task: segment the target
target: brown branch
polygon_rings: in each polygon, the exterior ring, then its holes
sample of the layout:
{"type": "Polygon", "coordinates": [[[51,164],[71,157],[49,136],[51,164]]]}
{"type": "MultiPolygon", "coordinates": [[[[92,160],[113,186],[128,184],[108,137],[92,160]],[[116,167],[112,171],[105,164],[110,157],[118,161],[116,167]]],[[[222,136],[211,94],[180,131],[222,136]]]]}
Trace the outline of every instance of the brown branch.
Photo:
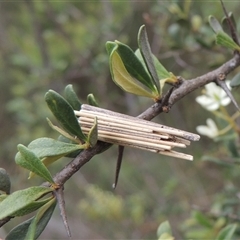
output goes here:
{"type": "MultiPolygon", "coordinates": [[[[167,107],[171,107],[178,101],[193,91],[209,83],[217,80],[221,76],[226,76],[240,65],[240,57],[237,53],[233,58],[215,70],[203,75],[193,79],[189,80],[183,80],[182,84],[176,89],[172,93],[169,98],[168,105],[167,107]]],[[[113,145],[108,143],[98,141],[96,145],[93,148],[82,151],[80,154],[69,163],[59,172],[55,175],[54,180],[59,186],[63,186],[65,182],[83,166],[89,161],[96,155],[101,153],[105,151],[113,145]]],[[[154,104],[137,117],[147,120],[151,120],[162,112],[165,105],[160,102],[157,102],[154,104]]],[[[4,225],[4,219],[0,220],[3,224],[0,226],[4,225]]],[[[6,222],[7,222],[11,219],[7,219],[6,222]]]]}
{"type": "MultiPolygon", "coordinates": [[[[236,68],[240,65],[240,59],[239,55],[235,55],[232,59],[227,62],[217,69],[201,76],[190,80],[184,80],[180,87],[177,88],[171,95],[169,99],[168,103],[170,107],[182,98],[187,95],[191,92],[205,85],[218,79],[218,76],[223,74],[226,76],[236,68]]],[[[61,186],[76,172],[84,165],[93,157],[97,154],[101,153],[107,150],[107,149],[113,145],[103,142],[98,142],[93,148],[82,151],[80,154],[67,165],[54,177],[54,181],[61,186]]],[[[161,102],[157,102],[150,107],[137,117],[147,120],[151,120],[158,115],[163,111],[163,105],[161,102]]]]}

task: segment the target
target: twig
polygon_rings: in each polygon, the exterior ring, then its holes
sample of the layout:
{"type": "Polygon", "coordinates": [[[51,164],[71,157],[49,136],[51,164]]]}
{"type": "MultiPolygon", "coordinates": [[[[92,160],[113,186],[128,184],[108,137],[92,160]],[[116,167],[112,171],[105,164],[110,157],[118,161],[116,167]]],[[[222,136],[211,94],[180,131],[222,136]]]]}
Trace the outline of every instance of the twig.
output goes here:
{"type": "MultiPolygon", "coordinates": [[[[186,148],[185,142],[185,138],[193,140],[199,140],[200,136],[196,134],[191,133],[159,124],[143,120],[126,115],[114,112],[104,109],[84,104],[83,104],[80,111],[75,111],[75,115],[79,116],[79,123],[83,132],[88,135],[96,117],[98,120],[98,139],[102,141],[123,146],[133,147],[155,152],[161,154],[189,160],[194,158],[190,155],[184,154],[171,150],[175,147],[186,148]]],[[[118,166],[117,168],[116,181],[118,174],[118,166]]],[[[191,143],[187,140],[187,144],[191,143]]],[[[118,160],[118,165],[121,164],[118,160]]]]}

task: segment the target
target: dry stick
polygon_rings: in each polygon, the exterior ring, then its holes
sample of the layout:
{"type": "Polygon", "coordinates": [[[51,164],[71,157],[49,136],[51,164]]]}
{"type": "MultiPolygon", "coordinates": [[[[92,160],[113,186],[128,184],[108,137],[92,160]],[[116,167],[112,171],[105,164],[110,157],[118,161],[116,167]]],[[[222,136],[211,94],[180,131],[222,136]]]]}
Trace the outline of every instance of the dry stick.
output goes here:
{"type": "Polygon", "coordinates": [[[160,129],[160,131],[165,131],[165,129],[173,130],[172,134],[173,133],[174,135],[177,131],[178,132],[183,135],[185,134],[187,138],[191,138],[188,140],[191,140],[196,141],[200,139],[200,137],[199,135],[188,132],[174,128],[156,123],[133,117],[128,115],[123,114],[100,108],[91,106],[86,104],[83,104],[81,108],[81,112],[84,112],[96,114],[99,116],[101,116],[100,115],[109,117],[110,114],[113,118],[119,119],[120,117],[121,121],[125,122],[125,118],[127,123],[130,121],[131,123],[132,121],[134,125],[138,123],[146,128],[150,127],[156,127],[157,130],[160,129]]]}
{"type": "MultiPolygon", "coordinates": [[[[184,80],[180,87],[173,91],[170,97],[168,102],[170,107],[172,106],[182,98],[197,89],[204,86],[208,83],[215,81],[219,75],[224,73],[226,75],[231,72],[239,66],[240,66],[240,55],[234,55],[234,57],[222,65],[218,68],[212,71],[195,78],[194,79],[184,80]]],[[[62,185],[74,174],[97,154],[101,153],[107,150],[111,145],[107,143],[99,141],[93,148],[82,151],[79,155],[70,162],[59,172],[54,176],[54,181],[60,185],[62,185]]],[[[143,119],[150,121],[155,117],[162,113],[162,104],[158,102],[155,103],[138,116],[138,118],[143,119]]]]}
{"type": "Polygon", "coordinates": [[[196,141],[200,139],[200,136],[196,134],[191,133],[159,124],[139,119],[126,115],[99,108],[84,104],[83,103],[81,111],[74,111],[77,116],[81,115],[90,116],[98,116],[99,119],[103,119],[107,121],[109,119],[109,115],[113,117],[112,121],[120,123],[124,123],[135,126],[141,126],[144,128],[149,129],[149,128],[155,131],[157,131],[161,133],[167,133],[171,134],[185,138],[189,140],[196,141]]]}
{"type": "Polygon", "coordinates": [[[191,155],[186,154],[174,151],[161,151],[163,152],[158,152],[161,154],[174,157],[180,158],[188,160],[192,160],[191,161],[193,160],[193,156],[191,155]]]}
{"type": "MultiPolygon", "coordinates": [[[[147,138],[155,139],[159,140],[160,139],[171,140],[178,143],[181,140],[171,138],[171,136],[169,136],[153,133],[149,133],[137,131],[137,132],[133,130],[127,129],[122,130],[121,128],[115,128],[98,124],[98,130],[104,131],[108,133],[109,134],[115,135],[116,134],[121,134],[123,133],[127,135],[134,136],[138,137],[139,136],[147,138]]],[[[80,120],[79,121],[81,127],[91,128],[93,124],[93,122],[89,123],[90,122],[84,122],[80,120]]],[[[184,142],[183,144],[185,144],[184,142]]]]}
{"type": "Polygon", "coordinates": [[[87,105],[82,105],[81,111],[75,111],[75,113],[79,118],[79,122],[84,133],[88,133],[90,131],[93,122],[96,116],[98,119],[98,126],[99,140],[123,146],[128,146],[140,148],[146,150],[153,151],[162,154],[190,160],[194,159],[192,156],[174,151],[169,151],[174,147],[180,147],[185,148],[186,146],[183,142],[189,145],[190,141],[180,137],[184,137],[197,140],[199,137],[198,135],[172,128],[162,125],[154,123],[150,123],[146,121],[132,117],[107,110],[87,105]],[[162,138],[159,136],[164,136],[165,139],[159,140],[162,138]],[[131,133],[128,132],[130,129],[131,133]],[[161,133],[164,132],[164,135],[161,133]]]}
{"type": "MultiPolygon", "coordinates": [[[[160,139],[158,136],[158,138],[154,136],[149,135],[149,136],[136,136],[129,134],[125,132],[121,133],[110,132],[108,131],[104,131],[100,129],[98,129],[98,133],[99,139],[105,137],[112,139],[110,138],[116,138],[116,140],[119,136],[119,138],[128,139],[128,138],[135,139],[141,141],[143,141],[146,145],[146,139],[148,142],[155,143],[160,143],[174,147],[186,148],[186,145],[181,143],[174,142],[168,141],[158,140],[160,139]],[[145,138],[147,137],[147,139],[145,138]]],[[[81,127],[82,131],[85,133],[89,133],[89,132],[91,128],[90,126],[88,127],[81,127]]]]}

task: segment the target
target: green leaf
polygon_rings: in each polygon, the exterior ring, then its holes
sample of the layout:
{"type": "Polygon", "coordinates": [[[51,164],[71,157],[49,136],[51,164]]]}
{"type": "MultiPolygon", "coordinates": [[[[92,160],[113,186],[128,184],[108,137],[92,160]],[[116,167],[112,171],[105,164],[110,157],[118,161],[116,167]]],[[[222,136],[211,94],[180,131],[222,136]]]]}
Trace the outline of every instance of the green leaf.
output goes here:
{"type": "MultiPolygon", "coordinates": [[[[50,138],[40,138],[31,142],[28,146],[29,149],[38,157],[39,157],[44,165],[47,166],[53,163],[59,159],[65,156],[67,156],[71,153],[76,152],[74,153],[82,151],[82,146],[78,144],[67,143],[62,141],[58,141],[50,138]]],[[[32,172],[30,172],[29,177],[29,179],[36,175],[32,172]]]]}
{"type": "Polygon", "coordinates": [[[9,176],[5,169],[1,168],[0,169],[0,196],[2,191],[3,192],[7,194],[9,194],[10,193],[11,185],[10,177],[9,176]]]}
{"type": "Polygon", "coordinates": [[[126,69],[119,54],[118,55],[117,51],[113,51],[110,57],[110,68],[113,80],[117,85],[125,91],[138,95],[143,96],[150,98],[156,98],[156,95],[144,89],[129,73],[126,69]]]}
{"type": "Polygon", "coordinates": [[[56,205],[56,200],[57,199],[53,198],[52,199],[45,204],[45,205],[40,208],[30,225],[28,229],[27,235],[26,235],[25,239],[29,240],[32,239],[36,239],[37,227],[41,219],[45,222],[47,223],[49,221],[52,214],[50,216],[48,213],[47,217],[45,213],[48,211],[49,208],[52,209],[52,213],[56,205]],[[51,207],[55,206],[54,207],[54,208],[51,207]]]}
{"type": "Polygon", "coordinates": [[[27,169],[33,172],[39,176],[40,176],[50,183],[54,183],[54,181],[52,178],[51,174],[38,157],[33,152],[23,145],[19,144],[17,147],[19,151],[16,155],[15,160],[16,163],[22,167],[27,169]]]}
{"type": "Polygon", "coordinates": [[[64,130],[53,124],[50,120],[51,119],[46,118],[46,119],[48,123],[51,128],[59,133],[70,140],[76,143],[81,143],[81,142],[78,138],[74,137],[64,130]]]}
{"type": "Polygon", "coordinates": [[[41,207],[49,201],[49,198],[47,199],[35,201],[32,202],[27,205],[23,208],[17,211],[12,215],[16,217],[17,217],[26,215],[35,211],[41,207]]]}
{"type": "Polygon", "coordinates": [[[165,68],[154,55],[153,58],[156,69],[159,80],[163,79],[172,78],[173,74],[172,74],[165,69],[165,68]]]}
{"type": "Polygon", "coordinates": [[[239,158],[238,146],[236,144],[235,140],[230,140],[226,141],[226,144],[229,151],[232,157],[237,158],[239,158]]]}
{"type": "Polygon", "coordinates": [[[224,32],[218,32],[216,36],[216,43],[225,47],[229,48],[233,50],[237,50],[240,51],[240,46],[236,44],[230,36],[224,32]]]}
{"type": "Polygon", "coordinates": [[[155,67],[154,62],[152,56],[153,55],[151,51],[146,30],[145,25],[142,25],[139,30],[138,37],[138,43],[140,51],[148,70],[152,78],[151,79],[152,84],[160,91],[159,86],[158,76],[155,67]]]}
{"type": "Polygon", "coordinates": [[[0,202],[1,202],[7,197],[9,196],[6,194],[0,194],[0,202]]]}
{"type": "MultiPolygon", "coordinates": [[[[50,165],[61,158],[65,156],[65,154],[61,155],[55,156],[44,157],[42,160],[41,158],[41,161],[46,167],[50,165]]],[[[30,172],[28,178],[29,179],[33,178],[36,174],[32,172],[30,172]]]]}
{"type": "MultiPolygon", "coordinates": [[[[111,42],[107,42],[106,44],[108,51],[108,53],[111,49],[110,58],[110,70],[114,67],[113,64],[112,59],[113,59],[112,55],[116,55],[115,53],[117,52],[124,66],[124,67],[130,76],[141,83],[152,91],[155,95],[159,92],[158,91],[153,81],[148,73],[145,69],[141,62],[136,56],[130,47],[120,42],[116,41],[115,42],[115,47],[113,47],[113,43],[111,42]]],[[[112,75],[114,81],[114,75],[112,75]]]]}
{"type": "MultiPolygon", "coordinates": [[[[231,35],[230,26],[229,28],[228,20],[226,16],[225,15],[222,19],[221,23],[222,23],[223,30],[228,34],[231,35]]],[[[235,19],[232,12],[229,12],[228,15],[228,17],[232,24],[233,28],[235,28],[236,30],[237,27],[235,19]]]]}
{"type": "Polygon", "coordinates": [[[240,72],[236,74],[231,81],[230,84],[231,87],[236,87],[240,85],[240,72]]]}
{"type": "Polygon", "coordinates": [[[11,194],[1,202],[0,203],[0,219],[2,219],[9,216],[14,216],[15,212],[19,214],[20,211],[26,211],[29,204],[33,203],[44,195],[53,191],[53,189],[51,188],[39,186],[34,186],[36,187],[32,187],[14,192],[11,194]]]}
{"type": "Polygon", "coordinates": [[[96,100],[93,94],[88,94],[87,99],[88,104],[94,106],[98,107],[99,105],[96,100]]]}
{"type": "Polygon", "coordinates": [[[37,239],[43,231],[47,225],[47,224],[51,218],[52,214],[54,211],[56,205],[56,201],[54,197],[52,200],[51,200],[39,209],[39,211],[36,217],[33,217],[22,223],[17,226],[11,230],[9,234],[6,236],[6,240],[17,240],[15,239],[21,240],[25,240],[28,232],[29,227],[34,220],[38,220],[37,223],[36,228],[35,235],[34,239],[37,239]]]}
{"type": "Polygon", "coordinates": [[[214,31],[215,33],[224,32],[222,27],[218,20],[213,16],[211,14],[208,19],[209,23],[211,27],[214,31]]]}
{"type": "MultiPolygon", "coordinates": [[[[62,135],[61,134],[58,138],[59,141],[67,143],[75,144],[77,143],[68,138],[62,135]]],[[[82,151],[82,149],[78,149],[80,150],[77,150],[66,155],[65,157],[74,158],[82,151]]]]}
{"type": "Polygon", "coordinates": [[[235,231],[237,227],[237,224],[230,224],[228,225],[221,230],[217,236],[216,240],[229,240],[233,239],[233,236],[235,231]]]}
{"type": "Polygon", "coordinates": [[[172,235],[172,232],[171,227],[168,221],[164,221],[166,222],[161,223],[158,228],[157,231],[157,236],[159,237],[166,233],[169,233],[167,234],[172,235]]]}
{"type": "Polygon", "coordinates": [[[203,227],[210,228],[210,230],[213,226],[213,224],[205,215],[198,211],[195,211],[194,213],[194,217],[200,225],[205,226],[203,227]]]}
{"type": "Polygon", "coordinates": [[[73,109],[78,110],[82,109],[81,108],[81,102],[80,102],[76,93],[73,89],[73,86],[70,84],[65,87],[64,94],[66,99],[73,109]]]}
{"type": "Polygon", "coordinates": [[[67,143],[62,141],[55,140],[50,138],[42,137],[44,138],[39,138],[31,142],[28,146],[28,147],[35,155],[41,159],[45,157],[56,156],[60,156],[58,155],[64,156],[70,153],[78,150],[82,147],[78,144],[67,143]]]}
{"type": "Polygon", "coordinates": [[[57,119],[62,125],[64,129],[75,136],[84,141],[86,140],[86,136],[82,133],[80,126],[72,108],[66,100],[59,94],[52,90],[50,90],[46,93],[45,98],[46,103],[47,101],[48,106],[54,115],[57,119]]]}
{"type": "Polygon", "coordinates": [[[91,147],[95,146],[98,140],[98,130],[97,121],[97,117],[95,117],[93,126],[92,127],[89,132],[87,141],[91,147]]]}

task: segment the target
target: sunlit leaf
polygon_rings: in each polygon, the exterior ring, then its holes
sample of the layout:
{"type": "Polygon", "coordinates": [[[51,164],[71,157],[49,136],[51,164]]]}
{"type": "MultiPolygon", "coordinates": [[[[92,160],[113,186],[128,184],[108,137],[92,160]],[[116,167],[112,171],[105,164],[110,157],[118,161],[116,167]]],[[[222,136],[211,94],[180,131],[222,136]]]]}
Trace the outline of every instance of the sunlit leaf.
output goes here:
{"type": "Polygon", "coordinates": [[[75,110],[80,110],[81,106],[81,102],[80,102],[76,93],[74,90],[72,85],[70,84],[66,86],[64,92],[65,97],[68,102],[72,107],[75,110]]]}
{"type": "Polygon", "coordinates": [[[47,101],[48,106],[54,115],[61,124],[65,130],[82,140],[84,141],[86,140],[86,136],[82,133],[80,126],[72,108],[66,100],[59,94],[52,90],[50,90],[46,93],[45,98],[46,103],[47,101]]]}
{"type": "Polygon", "coordinates": [[[22,167],[27,169],[33,172],[39,176],[40,176],[50,183],[54,183],[54,181],[49,171],[48,170],[37,156],[33,152],[23,145],[19,144],[18,147],[19,152],[17,153],[15,158],[15,162],[22,167]]]}
{"type": "Polygon", "coordinates": [[[88,94],[87,99],[88,104],[94,106],[98,107],[99,105],[96,100],[93,94],[88,94]]]}
{"type": "Polygon", "coordinates": [[[157,235],[159,238],[162,234],[167,233],[171,235],[172,235],[172,232],[171,227],[168,221],[164,221],[166,222],[161,223],[158,228],[157,231],[157,235]]]}
{"type": "Polygon", "coordinates": [[[221,230],[217,236],[216,240],[233,240],[233,237],[235,230],[236,232],[237,224],[230,224],[228,225],[221,230]]]}
{"type": "Polygon", "coordinates": [[[216,36],[216,43],[225,47],[229,48],[233,50],[237,50],[240,51],[240,46],[236,44],[230,36],[224,32],[218,32],[216,36]]]}
{"type": "MultiPolygon", "coordinates": [[[[151,77],[146,70],[139,59],[138,59],[134,53],[131,48],[130,48],[126,45],[120,42],[116,41],[114,42],[116,43],[108,42],[106,43],[106,47],[110,57],[110,70],[114,68],[114,64],[112,60],[113,59],[113,55],[116,56],[116,52],[117,52],[125,69],[129,76],[130,76],[135,80],[136,84],[138,81],[153,92],[156,96],[158,92],[158,91],[151,77]]],[[[113,80],[116,82],[117,79],[114,79],[115,76],[112,73],[113,80]]]]}
{"type": "Polygon", "coordinates": [[[14,240],[18,239],[19,240],[25,240],[29,227],[34,220],[36,221],[37,219],[36,229],[34,239],[37,239],[43,231],[51,218],[52,214],[54,211],[56,205],[56,201],[55,198],[51,200],[39,209],[39,211],[36,216],[31,218],[12,229],[5,239],[8,240],[14,240]]]}
{"type": "Polygon", "coordinates": [[[124,90],[131,93],[138,95],[143,96],[150,98],[154,98],[157,97],[150,92],[146,90],[129,74],[124,65],[121,58],[117,52],[118,51],[113,51],[110,57],[110,68],[113,80],[116,84],[124,90]]]}
{"type": "Polygon", "coordinates": [[[51,188],[39,186],[34,186],[36,187],[32,187],[22,190],[16,191],[11,194],[1,202],[0,203],[0,219],[2,219],[8,216],[14,216],[15,213],[20,213],[20,211],[24,211],[23,212],[27,210],[29,203],[30,205],[33,203],[38,199],[44,195],[53,191],[53,189],[51,188]]]}
{"type": "Polygon", "coordinates": [[[97,118],[95,118],[94,121],[94,123],[88,134],[88,138],[87,141],[90,145],[91,147],[95,146],[96,142],[97,144],[98,136],[98,131],[97,122],[97,118]]]}
{"type": "Polygon", "coordinates": [[[151,79],[152,84],[155,85],[160,91],[159,87],[159,83],[158,80],[159,80],[155,67],[150,46],[149,43],[147,34],[146,30],[145,25],[144,25],[140,27],[138,35],[138,43],[140,51],[148,70],[152,78],[151,79]]]}

